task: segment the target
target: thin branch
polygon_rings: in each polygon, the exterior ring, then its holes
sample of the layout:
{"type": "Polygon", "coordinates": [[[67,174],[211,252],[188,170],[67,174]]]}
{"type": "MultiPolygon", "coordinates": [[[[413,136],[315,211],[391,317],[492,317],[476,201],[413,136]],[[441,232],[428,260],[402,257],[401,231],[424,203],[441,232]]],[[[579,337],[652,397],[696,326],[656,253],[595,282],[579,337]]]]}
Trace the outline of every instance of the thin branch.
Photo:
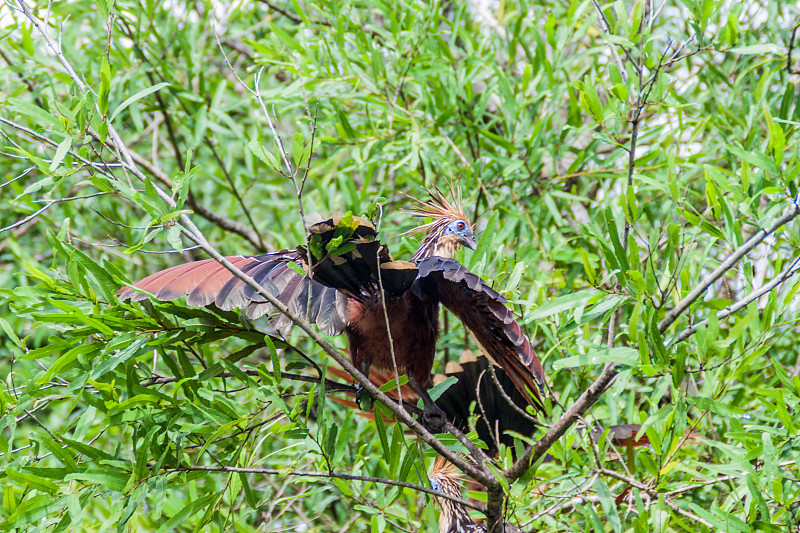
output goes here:
{"type": "Polygon", "coordinates": [[[695,301],[715,282],[719,279],[729,270],[738,263],[738,261],[759,244],[768,236],[784,225],[795,219],[800,213],[800,206],[797,202],[793,202],[786,212],[766,229],[760,229],[756,232],[741,246],[735,250],[712,272],[708,275],[685,297],[670,311],[666,315],[658,324],[658,331],[663,332],[695,301]]]}
{"type": "MultiPolygon", "coordinates": [[[[646,493],[654,498],[658,498],[664,494],[645,485],[634,479],[614,471],[605,469],[596,469],[597,472],[628,484],[646,493]]],[[[702,524],[707,527],[713,528],[712,524],[700,517],[682,508],[673,502],[669,498],[665,497],[660,499],[671,509],[675,512],[698,523],[702,524]]]]}
{"type": "Polygon", "coordinates": [[[787,57],[787,65],[786,69],[789,74],[795,74],[799,71],[794,70],[792,63],[792,57],[795,44],[795,38],[799,28],[800,30],[800,22],[794,28],[789,43],[787,57]]]}
{"type": "MultiPolygon", "coordinates": [[[[748,471],[735,474],[721,475],[714,479],[701,482],[697,484],[680,487],[663,493],[665,498],[670,498],[680,494],[711,485],[731,480],[737,478],[743,478],[750,474],[748,471]]],[[[795,460],[789,460],[778,463],[777,466],[781,468],[797,464],[795,460]]],[[[761,470],[761,465],[754,465],[754,470],[757,472],[761,470]]]]}
{"type": "MultiPolygon", "coordinates": [[[[521,416],[538,426],[546,426],[546,425],[533,416],[528,413],[517,405],[506,392],[500,383],[493,365],[491,362],[488,366],[493,383],[503,399],[505,400],[507,404],[521,416]]],[[[476,390],[476,397],[480,397],[479,391],[476,390]]],[[[483,373],[482,371],[481,376],[482,378],[483,373]]]]}
{"type": "Polygon", "coordinates": [[[550,427],[543,437],[532,446],[528,447],[523,455],[509,468],[503,472],[510,483],[521,477],[533,463],[539,460],[546,452],[574,423],[584,413],[597,401],[617,374],[617,363],[606,363],[599,377],[587,388],[570,408],[563,414],[559,420],[550,427]]]}
{"type": "Polygon", "coordinates": [[[429,488],[410,483],[382,478],[363,476],[333,472],[316,472],[279,469],[236,467],[223,465],[217,466],[183,466],[175,469],[179,471],[199,471],[249,473],[284,476],[298,476],[318,478],[333,478],[351,481],[362,481],[413,489],[413,490],[426,493],[436,497],[447,499],[483,513],[483,508],[473,502],[435,491],[429,488]]]}
{"type": "MultiPolygon", "coordinates": [[[[720,320],[724,319],[743,308],[753,301],[768,293],[792,277],[800,271],[798,264],[800,260],[799,256],[786,268],[777,276],[768,283],[758,289],[753,291],[743,298],[724,310],[717,313],[717,319],[720,320]]],[[[692,325],[683,331],[670,342],[669,346],[674,345],[690,337],[701,327],[708,325],[710,319],[706,319],[692,325]]]]}
{"type": "Polygon", "coordinates": [[[601,27],[603,35],[603,41],[609,46],[614,60],[618,68],[624,83],[627,83],[628,78],[628,74],[616,49],[616,45],[607,41],[605,37],[606,35],[610,35],[608,24],[602,11],[597,1],[598,0],[591,0],[597,14],[597,17],[601,27]]]}
{"type": "MultiPolygon", "coordinates": [[[[266,5],[274,11],[284,16],[296,24],[305,24],[306,22],[298,16],[286,10],[267,0],[257,0],[266,5]]],[[[386,44],[384,37],[376,31],[359,25],[359,30],[365,34],[379,41],[384,45],[386,44]]],[[[308,19],[308,23],[328,27],[333,27],[333,25],[328,21],[316,19],[308,19]]]]}
{"type": "MultiPolygon", "coordinates": [[[[171,376],[154,376],[139,383],[145,387],[156,385],[160,385],[177,382],[186,378],[171,376]]],[[[325,388],[331,391],[335,391],[354,392],[353,385],[338,382],[327,379],[325,381],[325,388]]],[[[281,373],[282,378],[298,381],[320,384],[320,379],[316,377],[282,372],[281,373]]],[[[226,371],[213,376],[219,378],[234,378],[239,375],[226,371]]],[[[258,370],[250,369],[242,369],[241,372],[249,376],[259,376],[258,370]]]]}
{"type": "Polygon", "coordinates": [[[100,192],[82,196],[62,198],[50,200],[41,200],[38,202],[44,202],[45,205],[33,213],[18,221],[10,225],[0,229],[0,233],[10,230],[25,224],[30,221],[36,218],[54,205],[65,202],[113,194],[108,192],[100,192]]]}
{"type": "MultiPolygon", "coordinates": [[[[401,404],[403,403],[402,392],[402,388],[400,382],[400,377],[396,357],[393,338],[390,325],[390,321],[386,301],[384,287],[382,281],[382,276],[380,258],[380,248],[376,248],[375,259],[378,266],[377,271],[378,291],[381,298],[381,304],[392,363],[398,399],[401,404]]],[[[376,232],[380,232],[380,226],[383,219],[383,209],[381,205],[378,205],[378,218],[376,226],[376,232]]]]}

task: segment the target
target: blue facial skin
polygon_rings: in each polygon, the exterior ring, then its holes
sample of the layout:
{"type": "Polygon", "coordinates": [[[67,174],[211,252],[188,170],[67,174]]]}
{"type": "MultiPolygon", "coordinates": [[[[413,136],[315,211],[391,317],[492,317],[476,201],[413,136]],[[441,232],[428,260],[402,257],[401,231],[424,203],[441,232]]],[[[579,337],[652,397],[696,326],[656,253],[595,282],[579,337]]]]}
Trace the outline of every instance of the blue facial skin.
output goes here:
{"type": "Polygon", "coordinates": [[[441,489],[438,482],[436,480],[428,478],[431,485],[432,490],[439,492],[441,492],[441,489]]]}
{"type": "Polygon", "coordinates": [[[456,220],[449,223],[445,229],[444,234],[456,234],[462,236],[471,235],[471,234],[467,225],[463,220],[456,220]]]}
{"type": "Polygon", "coordinates": [[[447,235],[456,235],[459,239],[461,244],[473,250],[477,249],[477,244],[474,236],[470,230],[469,225],[463,220],[454,220],[445,227],[444,234],[447,235]]]}

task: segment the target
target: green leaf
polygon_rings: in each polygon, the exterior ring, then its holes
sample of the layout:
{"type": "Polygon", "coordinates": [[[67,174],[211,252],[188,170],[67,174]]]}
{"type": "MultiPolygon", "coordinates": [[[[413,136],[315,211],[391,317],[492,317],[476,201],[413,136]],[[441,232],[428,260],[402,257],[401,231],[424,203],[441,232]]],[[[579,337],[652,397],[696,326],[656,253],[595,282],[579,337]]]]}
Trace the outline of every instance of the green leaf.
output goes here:
{"type": "Polygon", "coordinates": [[[280,386],[282,378],[281,370],[280,359],[271,335],[264,335],[264,343],[268,349],[270,354],[270,358],[272,363],[273,373],[276,385],[280,386]]]}
{"type": "Polygon", "coordinates": [[[445,380],[431,388],[428,392],[431,399],[435,401],[448,389],[453,385],[459,381],[455,376],[448,376],[445,380]]]}
{"type": "Polygon", "coordinates": [[[593,297],[601,293],[601,291],[593,289],[588,289],[579,291],[560,297],[545,304],[528,314],[526,318],[530,320],[537,320],[573,309],[585,304],[593,297]]]}
{"type": "Polygon", "coordinates": [[[10,111],[15,111],[31,117],[32,118],[37,121],[40,126],[50,126],[60,128],[61,125],[57,118],[41,108],[29,102],[13,97],[9,97],[4,100],[10,111]]]}
{"type": "Polygon", "coordinates": [[[280,170],[279,164],[273,153],[266,149],[258,138],[254,137],[247,143],[248,150],[254,155],[263,163],[269,167],[276,170],[280,170]]]}
{"type": "Polygon", "coordinates": [[[98,105],[101,115],[107,115],[108,111],[111,82],[111,76],[110,65],[106,57],[104,55],[101,60],[100,79],[101,80],[100,89],[98,95],[98,105]]]}
{"type": "Polygon", "coordinates": [[[598,478],[595,482],[594,487],[597,492],[603,511],[616,533],[622,531],[622,527],[613,497],[610,490],[602,478],[598,478]]]}
{"type": "Polygon", "coordinates": [[[736,407],[727,402],[724,402],[713,399],[696,396],[689,396],[685,399],[689,404],[703,411],[710,411],[718,415],[736,418],[743,416],[746,412],[741,409],[736,407]]]}
{"type": "Polygon", "coordinates": [[[119,492],[123,491],[130,476],[128,473],[118,470],[107,468],[89,468],[86,471],[67,475],[64,480],[86,481],[84,482],[99,484],[111,490],[119,492]]]}
{"type": "Polygon", "coordinates": [[[23,346],[21,341],[7,321],[0,316],[0,328],[5,332],[7,336],[16,346],[21,348],[23,346]]]}
{"type": "Polygon", "coordinates": [[[53,171],[59,167],[72,146],[73,139],[71,136],[67,136],[59,144],[49,167],[49,171],[53,171]]]}
{"type": "Polygon", "coordinates": [[[218,497],[217,493],[205,496],[191,502],[185,506],[162,525],[157,531],[157,533],[164,533],[172,530],[185,522],[201,510],[216,501],[218,497]]]}
{"type": "Polygon", "coordinates": [[[54,498],[50,495],[41,494],[28,498],[18,505],[16,510],[12,515],[7,517],[7,521],[2,525],[8,530],[41,523],[44,517],[60,512],[63,508],[66,497],[54,498]]]}
{"type": "Polygon", "coordinates": [[[760,44],[745,46],[731,48],[726,52],[742,55],[754,55],[777,54],[785,54],[787,50],[783,47],[772,43],[763,43],[765,44],[760,44]]]}
{"type": "Polygon", "coordinates": [[[109,122],[113,122],[116,117],[133,103],[162,89],[171,85],[171,82],[162,82],[142,90],[136,93],[125,100],[117,107],[111,115],[109,122]]]}
{"type": "Polygon", "coordinates": [[[629,366],[634,366],[638,364],[639,360],[639,351],[635,349],[626,347],[619,347],[610,349],[604,348],[599,348],[591,349],[586,353],[568,357],[557,360],[553,363],[553,368],[557,370],[604,363],[617,363],[629,366]]]}
{"type": "Polygon", "coordinates": [[[294,132],[292,139],[292,149],[293,159],[296,167],[298,167],[301,163],[304,147],[304,141],[303,134],[299,132],[294,132]]]}
{"type": "Polygon", "coordinates": [[[727,150],[742,160],[754,166],[756,166],[772,174],[779,174],[779,170],[774,161],[770,159],[760,152],[748,151],[739,145],[729,144],[725,146],[727,150]]]}
{"type": "Polygon", "coordinates": [[[4,472],[6,476],[12,480],[25,485],[32,489],[53,494],[59,490],[57,485],[51,481],[35,475],[24,472],[20,472],[11,468],[6,468],[4,472]]]}

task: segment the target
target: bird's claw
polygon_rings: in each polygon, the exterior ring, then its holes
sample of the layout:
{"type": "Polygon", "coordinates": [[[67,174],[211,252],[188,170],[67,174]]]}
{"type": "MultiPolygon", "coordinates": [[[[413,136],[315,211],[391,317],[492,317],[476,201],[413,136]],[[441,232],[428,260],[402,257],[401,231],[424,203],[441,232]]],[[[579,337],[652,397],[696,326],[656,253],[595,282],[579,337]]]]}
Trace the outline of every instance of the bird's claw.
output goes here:
{"type": "Polygon", "coordinates": [[[424,408],[421,418],[422,425],[430,432],[436,434],[443,433],[447,420],[445,412],[433,404],[433,406],[424,408]]]}

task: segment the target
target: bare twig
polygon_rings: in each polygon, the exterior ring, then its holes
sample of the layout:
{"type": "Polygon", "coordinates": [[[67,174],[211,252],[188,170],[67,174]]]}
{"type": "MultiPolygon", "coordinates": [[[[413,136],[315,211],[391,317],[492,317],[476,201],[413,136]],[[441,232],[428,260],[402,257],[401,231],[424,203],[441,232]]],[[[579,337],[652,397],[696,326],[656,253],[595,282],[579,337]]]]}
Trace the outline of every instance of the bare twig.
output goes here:
{"type": "MultiPolygon", "coordinates": [[[[286,10],[267,0],[257,0],[266,5],[271,9],[287,18],[296,24],[306,24],[304,20],[298,16],[286,10]]],[[[383,36],[376,31],[360,25],[359,30],[364,33],[379,41],[385,45],[385,40],[383,36]]],[[[310,19],[307,21],[311,24],[327,27],[332,27],[332,25],[329,21],[314,19],[310,19]]]]}
{"type": "Polygon", "coordinates": [[[702,296],[709,286],[718,280],[742,258],[771,234],[781,227],[795,219],[800,213],[800,204],[793,202],[784,214],[776,220],[766,229],[760,229],[756,232],[741,246],[735,250],[713,271],[709,274],[676,305],[658,324],[658,330],[663,332],[695,301],[702,296]]]}
{"type": "MultiPolygon", "coordinates": [[[[523,417],[530,421],[535,425],[542,426],[546,426],[546,425],[519,407],[508,395],[500,383],[493,365],[491,362],[488,366],[493,383],[502,397],[510,407],[523,417]]],[[[479,391],[476,390],[476,397],[479,397],[479,391]]]]}
{"type": "Polygon", "coordinates": [[[605,36],[610,34],[609,27],[601,8],[600,7],[597,0],[592,0],[592,3],[595,9],[603,34],[603,39],[609,47],[613,58],[617,66],[624,83],[627,83],[628,75],[614,44],[607,41],[605,36]]]}
{"type": "MultiPolygon", "coordinates": [[[[648,494],[654,498],[659,498],[662,494],[632,478],[611,470],[605,469],[597,469],[598,474],[599,473],[626,483],[648,494]]],[[[669,499],[665,497],[661,500],[671,509],[675,512],[698,523],[702,524],[712,529],[713,525],[704,519],[680,507],[669,499]]]]}
{"type": "MultiPolygon", "coordinates": [[[[758,289],[753,291],[729,307],[717,313],[717,319],[720,320],[724,319],[743,308],[753,301],[768,293],[792,277],[800,271],[798,265],[800,262],[800,257],[798,257],[776,277],[758,289]]],[[[706,319],[692,325],[684,330],[669,343],[670,346],[679,343],[693,335],[699,328],[708,325],[710,320],[706,319]]]]}
{"type": "Polygon", "coordinates": [[[195,465],[197,466],[185,466],[177,468],[178,471],[203,471],[249,473],[282,476],[297,476],[329,479],[333,478],[351,481],[361,481],[413,489],[420,492],[424,492],[436,497],[445,498],[475,510],[483,512],[483,508],[470,501],[455,497],[421,486],[410,483],[382,478],[363,476],[333,472],[323,472],[301,471],[281,469],[255,468],[237,467],[224,465],[212,466],[195,465]]]}
{"type": "Polygon", "coordinates": [[[790,74],[795,74],[799,72],[793,68],[792,63],[792,57],[795,44],[796,35],[800,26],[800,22],[794,28],[789,43],[787,57],[787,72],[790,74]]]}
{"type": "MultiPolygon", "coordinates": [[[[381,299],[381,304],[387,336],[394,374],[397,393],[399,402],[403,404],[402,394],[402,390],[400,382],[400,376],[397,364],[393,338],[390,325],[390,321],[386,303],[385,293],[382,281],[382,274],[380,264],[380,247],[376,251],[377,277],[379,292],[381,299]]],[[[381,204],[378,207],[378,218],[375,231],[379,232],[381,223],[383,218],[383,210],[381,204]]]]}
{"type": "Polygon", "coordinates": [[[102,192],[101,192],[75,197],[60,198],[51,200],[41,200],[45,205],[33,213],[18,221],[10,225],[0,229],[0,233],[10,230],[25,224],[30,221],[33,220],[46,211],[54,205],[61,203],[106,195],[114,193],[102,192]]]}

